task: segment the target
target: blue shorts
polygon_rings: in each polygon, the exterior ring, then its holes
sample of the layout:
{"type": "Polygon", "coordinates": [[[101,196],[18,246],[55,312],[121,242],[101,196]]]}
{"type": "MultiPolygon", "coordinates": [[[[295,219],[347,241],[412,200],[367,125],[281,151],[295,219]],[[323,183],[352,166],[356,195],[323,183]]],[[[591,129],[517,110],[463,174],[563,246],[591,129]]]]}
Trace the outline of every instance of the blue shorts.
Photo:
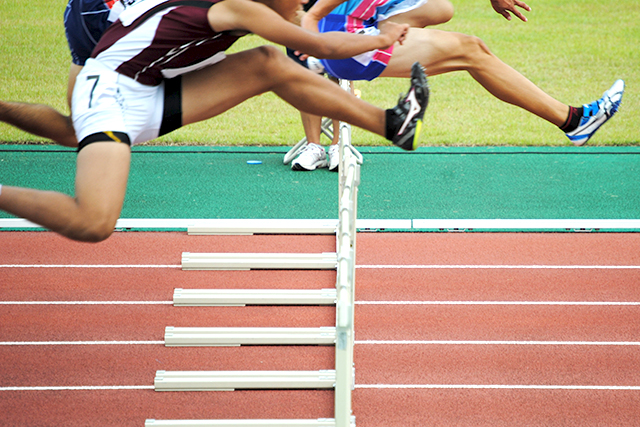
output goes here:
{"type": "MultiPolygon", "coordinates": [[[[335,60],[322,59],[321,62],[327,73],[337,78],[354,81],[359,80],[366,80],[370,81],[376,78],[384,71],[390,60],[393,49],[393,45],[384,50],[374,50],[351,58],[335,60]]],[[[347,15],[329,14],[319,22],[319,31],[323,33],[333,31],[340,31],[344,32],[347,24],[347,15]]],[[[377,26],[373,25],[358,30],[358,33],[367,34],[379,34],[377,26]]]]}
{"type": "Polygon", "coordinates": [[[98,41],[115,18],[111,16],[111,10],[106,3],[107,0],[69,0],[64,13],[64,21],[65,31],[72,58],[72,63],[83,66],[90,56],[98,41]]]}

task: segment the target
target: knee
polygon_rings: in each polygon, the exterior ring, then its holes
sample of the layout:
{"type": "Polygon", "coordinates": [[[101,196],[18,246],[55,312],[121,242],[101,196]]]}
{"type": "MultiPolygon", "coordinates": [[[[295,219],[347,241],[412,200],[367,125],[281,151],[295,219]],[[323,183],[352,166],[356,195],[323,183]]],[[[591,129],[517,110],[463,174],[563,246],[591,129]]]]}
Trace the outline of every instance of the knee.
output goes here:
{"type": "MultiPolygon", "coordinates": [[[[403,15],[398,15],[401,17],[406,16],[408,22],[412,27],[421,28],[442,24],[451,20],[454,15],[454,5],[448,0],[429,0],[427,4],[421,8],[416,9],[415,11],[409,12],[403,15]]],[[[401,22],[404,20],[400,17],[401,22]]]]}
{"type": "Polygon", "coordinates": [[[291,61],[284,53],[274,46],[264,45],[256,48],[257,54],[260,58],[262,63],[263,71],[267,71],[273,67],[280,68],[285,62],[291,61]]]}
{"type": "Polygon", "coordinates": [[[442,0],[439,5],[438,12],[434,18],[437,22],[439,24],[445,23],[449,21],[453,18],[454,14],[454,6],[450,1],[446,0],[442,0]]]}
{"type": "Polygon", "coordinates": [[[70,225],[67,230],[63,231],[62,234],[74,240],[85,242],[94,243],[102,242],[111,236],[115,228],[116,222],[106,217],[100,218],[96,217],[92,218],[87,218],[70,225]]]}
{"type": "Polygon", "coordinates": [[[96,225],[86,230],[83,241],[92,243],[96,243],[101,242],[105,240],[112,235],[116,224],[102,224],[100,225],[96,225]]]}
{"type": "Polygon", "coordinates": [[[459,48],[470,64],[481,62],[492,54],[486,44],[479,37],[461,34],[459,36],[459,48]]]}
{"type": "Polygon", "coordinates": [[[298,73],[303,73],[309,71],[305,68],[297,64],[279,49],[273,46],[262,46],[258,48],[262,59],[260,67],[257,71],[260,79],[267,79],[270,83],[275,84],[283,82],[287,82],[295,79],[298,73]]]}

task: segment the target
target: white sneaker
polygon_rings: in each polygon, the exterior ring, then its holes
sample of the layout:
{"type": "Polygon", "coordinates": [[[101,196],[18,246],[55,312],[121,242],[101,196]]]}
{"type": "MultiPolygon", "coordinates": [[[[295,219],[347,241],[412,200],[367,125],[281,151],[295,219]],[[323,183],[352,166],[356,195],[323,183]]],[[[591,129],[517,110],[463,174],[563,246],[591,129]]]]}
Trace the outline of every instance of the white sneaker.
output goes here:
{"type": "Polygon", "coordinates": [[[308,143],[302,150],[296,159],[292,161],[291,169],[297,171],[312,171],[318,168],[323,168],[328,166],[327,157],[324,147],[314,143],[308,143]]]}
{"type": "Polygon", "coordinates": [[[328,164],[329,171],[338,171],[339,167],[339,146],[336,144],[329,146],[328,155],[329,159],[328,164]]]}

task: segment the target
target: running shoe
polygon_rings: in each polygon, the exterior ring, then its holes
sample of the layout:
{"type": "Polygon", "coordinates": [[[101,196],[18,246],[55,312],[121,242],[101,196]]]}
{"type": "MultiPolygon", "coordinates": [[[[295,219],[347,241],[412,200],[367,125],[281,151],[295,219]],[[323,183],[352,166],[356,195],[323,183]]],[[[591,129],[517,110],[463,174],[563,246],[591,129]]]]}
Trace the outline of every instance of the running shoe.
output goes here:
{"type": "Polygon", "coordinates": [[[329,171],[338,171],[339,167],[339,146],[336,144],[329,146],[328,153],[328,165],[329,171]]]}
{"type": "Polygon", "coordinates": [[[594,135],[596,131],[614,115],[618,111],[625,88],[625,84],[623,80],[617,80],[610,89],[606,91],[600,99],[589,104],[583,105],[583,115],[577,128],[571,132],[565,133],[574,145],[579,146],[583,145],[594,135]]]}
{"type": "Polygon", "coordinates": [[[423,68],[417,61],[412,65],[411,78],[411,85],[407,95],[401,95],[397,105],[394,108],[386,110],[387,126],[387,138],[391,140],[393,144],[405,150],[411,151],[417,149],[418,145],[418,140],[422,125],[424,114],[428,104],[429,98],[429,89],[426,76],[423,68]]]}
{"type": "Polygon", "coordinates": [[[308,143],[302,150],[296,159],[292,161],[291,169],[297,171],[312,171],[318,168],[322,168],[327,167],[327,156],[324,148],[318,144],[312,143],[308,143]]]}

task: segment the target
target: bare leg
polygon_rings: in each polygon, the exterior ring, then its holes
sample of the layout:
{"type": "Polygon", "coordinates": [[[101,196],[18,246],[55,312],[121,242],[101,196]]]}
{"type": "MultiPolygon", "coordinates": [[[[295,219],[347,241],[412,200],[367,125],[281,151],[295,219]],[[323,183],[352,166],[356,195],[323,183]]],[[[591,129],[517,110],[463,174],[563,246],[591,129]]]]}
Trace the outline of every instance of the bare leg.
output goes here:
{"type": "Polygon", "coordinates": [[[390,21],[400,23],[407,23],[412,27],[421,28],[441,24],[449,21],[453,16],[454,12],[454,8],[449,0],[429,0],[427,3],[417,8],[410,11],[393,16],[387,20],[390,21]]]}
{"type": "Polygon", "coordinates": [[[49,106],[41,104],[35,104],[0,101],[0,120],[32,134],[52,140],[61,145],[71,147],[77,147],[77,142],[72,122],[70,117],[66,116],[49,106]]]}
{"type": "Polygon", "coordinates": [[[71,103],[73,92],[75,85],[76,79],[83,67],[76,64],[72,63],[70,67],[69,73],[67,93],[67,102],[70,109],[71,109],[71,103]]]}
{"type": "MultiPolygon", "coordinates": [[[[75,134],[71,118],[46,105],[14,102],[8,102],[0,101],[0,120],[25,131],[45,138],[50,139],[60,145],[71,147],[77,147],[78,143],[75,134]]],[[[77,75],[83,67],[73,64],[70,66],[67,98],[69,106],[71,106],[71,96],[77,75]]]]}
{"type": "Polygon", "coordinates": [[[111,142],[90,144],[78,153],[76,179],[76,198],[59,193],[7,186],[3,186],[0,195],[0,209],[29,220],[75,240],[97,242],[105,239],[112,233],[121,211],[125,194],[130,162],[130,149],[128,145],[111,142]]]}
{"type": "Polygon", "coordinates": [[[462,70],[466,71],[487,90],[500,100],[520,107],[558,126],[564,124],[569,112],[569,107],[544,92],[529,80],[495,56],[479,38],[462,34],[429,29],[411,28],[404,44],[395,47],[391,61],[380,77],[409,77],[412,62],[418,61],[426,68],[427,74],[434,75],[462,70]]]}
{"type": "Polygon", "coordinates": [[[189,124],[216,116],[251,97],[271,91],[299,110],[311,114],[337,119],[383,136],[386,130],[385,111],[361,100],[343,90],[336,84],[296,64],[277,49],[269,46],[263,46],[258,48],[230,55],[223,61],[215,65],[187,75],[183,79],[183,124],[189,124]]]}
{"type": "MultiPolygon", "coordinates": [[[[306,137],[308,142],[320,144],[322,130],[322,117],[308,114],[301,111],[301,119],[306,137]]],[[[331,144],[334,145],[338,143],[339,139],[339,121],[333,119],[332,123],[333,129],[333,136],[331,144]]],[[[330,80],[338,83],[337,79],[331,77],[330,80]]]]}
{"type": "Polygon", "coordinates": [[[321,127],[322,117],[301,112],[300,114],[306,138],[308,143],[313,143],[320,144],[321,134],[321,127]]]}

